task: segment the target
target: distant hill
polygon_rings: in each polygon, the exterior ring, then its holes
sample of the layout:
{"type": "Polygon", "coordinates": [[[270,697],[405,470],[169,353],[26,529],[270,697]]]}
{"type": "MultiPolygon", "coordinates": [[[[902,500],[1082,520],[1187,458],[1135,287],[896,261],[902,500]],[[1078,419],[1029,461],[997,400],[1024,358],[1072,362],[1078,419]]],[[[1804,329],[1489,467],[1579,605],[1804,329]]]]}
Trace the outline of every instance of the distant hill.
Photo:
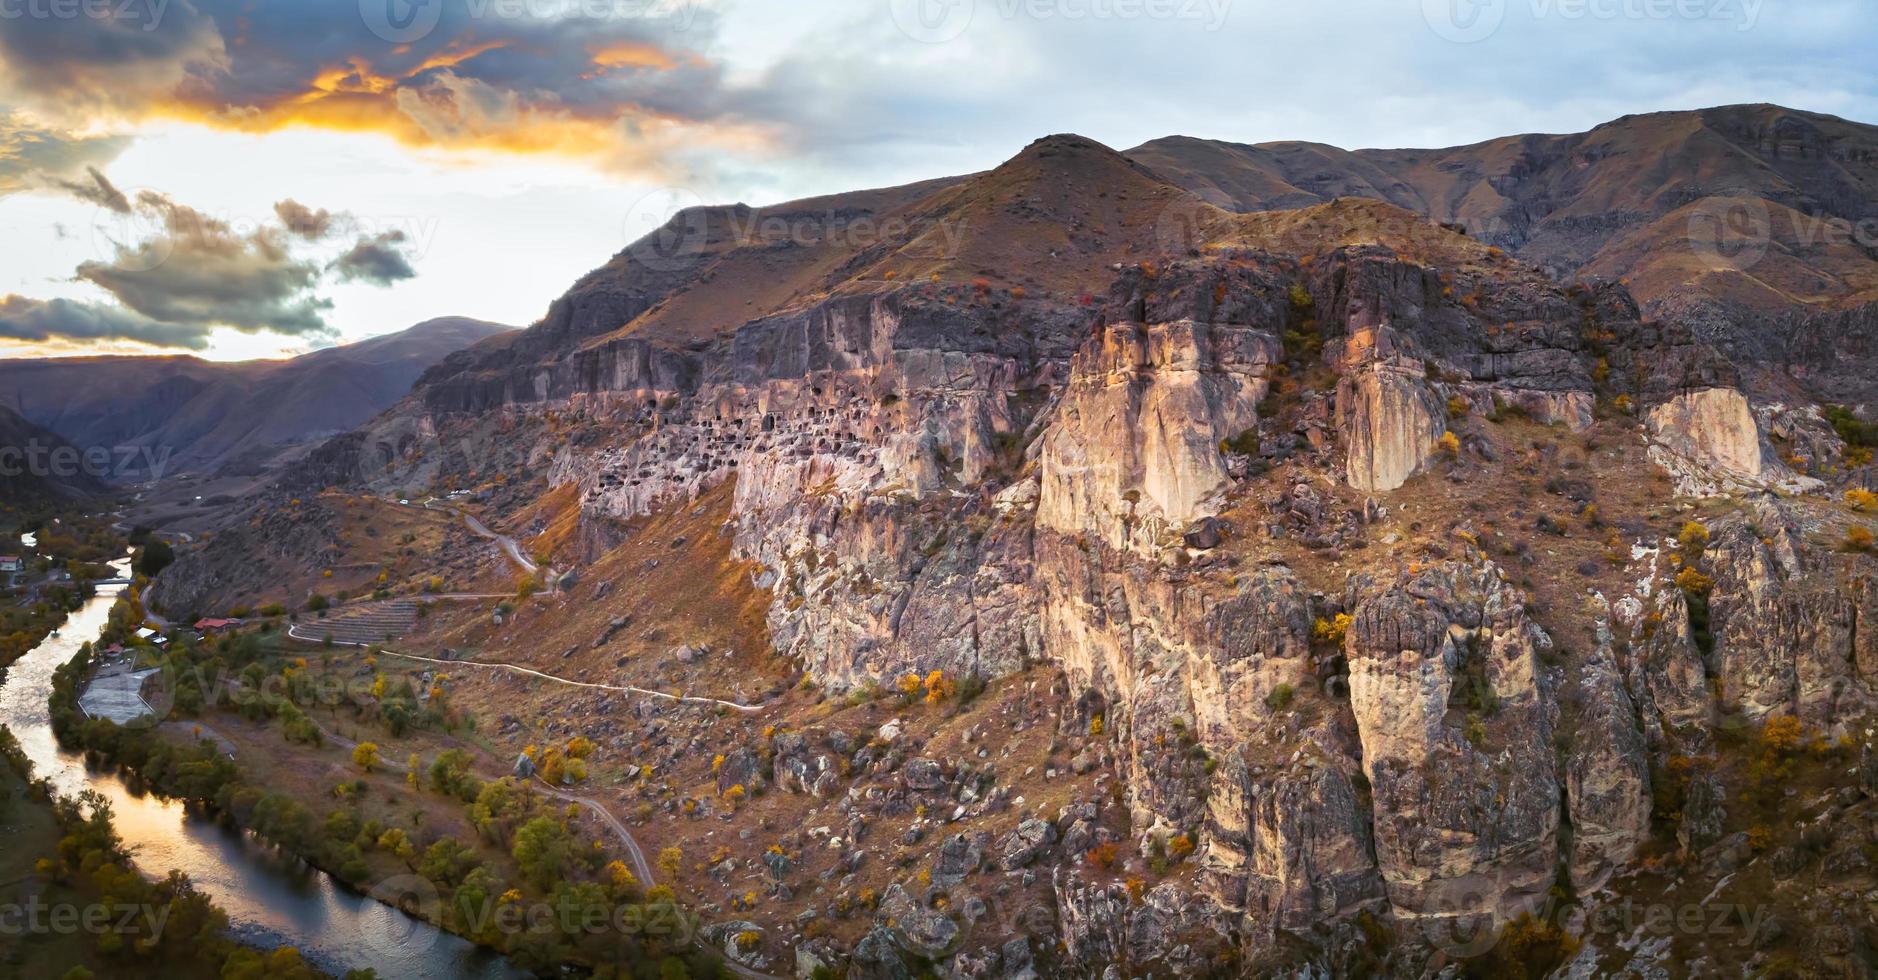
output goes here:
{"type": "Polygon", "coordinates": [[[77,448],[56,433],[36,425],[9,409],[0,406],[0,499],[9,504],[88,497],[104,492],[107,488],[102,476],[116,461],[112,459],[85,459],[77,448]]]}
{"type": "Polygon", "coordinates": [[[451,317],[430,320],[399,332],[282,361],[215,363],[192,357],[127,356],[0,361],[0,404],[80,446],[146,448],[171,471],[204,471],[265,458],[280,446],[308,442],[358,425],[399,400],[424,371],[452,353],[513,329],[506,326],[467,318],[451,317]]]}
{"type": "Polygon", "coordinates": [[[1127,151],[1128,156],[1222,209],[1250,211],[1297,208],[1345,196],[1376,198],[1439,221],[1462,225],[1472,237],[1518,255],[1563,280],[1586,275],[1625,279],[1644,308],[1665,314],[1705,304],[1762,314],[1849,306],[1878,299],[1878,254],[1852,230],[1878,222],[1878,127],[1770,104],[1626,116],[1581,134],[1511,136],[1453,149],[1344,149],[1316,143],[1278,142],[1248,145],[1181,137],[1162,138],[1127,151]],[[1716,241],[1720,219],[1732,230],[1716,241]],[[1743,232],[1758,241],[1743,252],[1743,232]]]}

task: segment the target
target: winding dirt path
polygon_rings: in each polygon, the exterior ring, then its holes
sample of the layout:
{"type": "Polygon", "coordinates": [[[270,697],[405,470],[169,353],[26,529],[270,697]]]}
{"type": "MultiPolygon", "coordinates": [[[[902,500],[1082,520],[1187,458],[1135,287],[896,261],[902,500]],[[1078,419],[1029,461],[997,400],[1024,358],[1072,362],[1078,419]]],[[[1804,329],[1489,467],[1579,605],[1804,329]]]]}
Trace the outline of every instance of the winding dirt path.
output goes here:
{"type": "MultiPolygon", "coordinates": [[[[704,697],[675,695],[665,692],[633,686],[623,686],[571,680],[512,663],[483,661],[438,659],[380,648],[377,654],[451,667],[479,667],[487,669],[503,670],[568,686],[609,692],[641,695],[685,703],[707,704],[747,714],[758,714],[768,705],[747,705],[736,702],[704,697]]],[[[294,639],[312,643],[323,643],[326,638],[303,635],[299,623],[289,627],[288,635],[294,639]]],[[[361,647],[370,645],[343,641],[334,641],[335,645],[361,647]]]]}
{"type": "MultiPolygon", "coordinates": [[[[423,502],[424,508],[455,514],[463,520],[467,528],[476,535],[496,542],[512,561],[531,576],[539,570],[538,564],[528,557],[515,540],[492,530],[479,519],[465,511],[447,505],[439,505],[435,497],[423,502]]],[[[554,588],[551,582],[549,588],[554,588]]]]}

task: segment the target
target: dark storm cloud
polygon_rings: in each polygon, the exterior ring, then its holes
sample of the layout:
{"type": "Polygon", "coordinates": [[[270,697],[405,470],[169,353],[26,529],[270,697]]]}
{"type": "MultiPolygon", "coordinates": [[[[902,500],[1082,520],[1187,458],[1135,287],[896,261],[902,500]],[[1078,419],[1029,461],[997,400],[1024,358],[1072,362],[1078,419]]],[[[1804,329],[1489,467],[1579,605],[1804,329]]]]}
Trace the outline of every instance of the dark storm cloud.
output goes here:
{"type": "Polygon", "coordinates": [[[13,101],[48,110],[95,116],[138,112],[147,106],[151,97],[198,85],[215,76],[227,61],[223,39],[212,19],[186,0],[142,1],[78,12],[75,16],[31,16],[24,10],[0,23],[0,77],[13,101]]]}
{"type": "Polygon", "coordinates": [[[207,346],[208,328],[197,325],[160,322],[124,309],[63,299],[40,300],[14,295],[0,296],[0,337],[26,342],[62,341],[83,344],[105,341],[129,341],[156,347],[200,350],[207,346]]]}
{"type": "Polygon", "coordinates": [[[513,0],[429,0],[442,11],[437,25],[414,39],[373,30],[358,4],[281,0],[170,0],[159,18],[136,12],[105,18],[22,18],[0,22],[0,99],[92,118],[182,117],[238,130],[263,131],[295,125],[384,132],[410,144],[503,149],[605,158],[626,166],[652,162],[640,145],[659,127],[746,123],[731,116],[723,71],[701,53],[715,35],[715,21],[692,0],[622,0],[564,6],[513,0]],[[565,16],[530,16],[548,9],[573,13],[565,16]]]}
{"type": "Polygon", "coordinates": [[[342,282],[362,281],[378,285],[388,285],[396,281],[410,279],[417,275],[403,249],[408,237],[401,231],[392,230],[375,236],[361,237],[353,247],[333,261],[329,267],[342,282]]]}

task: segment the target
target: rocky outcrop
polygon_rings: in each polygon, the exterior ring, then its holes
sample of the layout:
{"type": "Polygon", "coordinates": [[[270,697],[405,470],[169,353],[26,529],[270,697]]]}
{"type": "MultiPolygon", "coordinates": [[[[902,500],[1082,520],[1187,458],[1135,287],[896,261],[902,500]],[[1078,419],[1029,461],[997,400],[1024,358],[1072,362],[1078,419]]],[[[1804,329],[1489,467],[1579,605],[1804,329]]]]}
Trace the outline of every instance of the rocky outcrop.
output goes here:
{"type": "Polygon", "coordinates": [[[1761,478],[1763,471],[1761,437],[1747,399],[1740,391],[1722,388],[1709,388],[1679,394],[1649,411],[1647,421],[1652,439],[1673,453],[1718,469],[1729,475],[1751,481],[1761,478]]]}
{"type": "Polygon", "coordinates": [[[1400,487],[1435,455],[1440,437],[1446,432],[1441,404],[1424,382],[1419,365],[1377,362],[1359,369],[1339,382],[1337,398],[1337,419],[1347,447],[1346,476],[1350,485],[1366,492],[1384,492],[1400,487]]]}
{"type": "Polygon", "coordinates": [[[1652,804],[1649,757],[1633,704],[1622,684],[1613,657],[1607,629],[1599,649],[1576,678],[1575,717],[1566,720],[1572,727],[1564,765],[1565,787],[1571,834],[1567,865],[1574,888],[1587,893],[1603,885],[1615,870],[1624,866],[1649,837],[1652,804]]]}
{"type": "Polygon", "coordinates": [[[1763,506],[1753,523],[1741,518],[1714,527],[1704,566],[1715,583],[1706,601],[1713,637],[1713,666],[1731,710],[1754,723],[1775,712],[1794,715],[1808,726],[1837,736],[1874,704],[1869,637],[1860,640],[1860,609],[1869,610],[1875,597],[1869,570],[1826,568],[1818,558],[1807,558],[1776,504],[1763,506]]]}
{"type": "Polygon", "coordinates": [[[1494,564],[1443,564],[1372,589],[1361,598],[1346,640],[1352,704],[1374,799],[1376,854],[1388,896],[1398,918],[1445,918],[1483,915],[1544,892],[1552,884],[1558,851],[1559,787],[1552,760],[1552,700],[1542,689],[1538,655],[1551,641],[1529,618],[1517,591],[1494,564]]]}
{"type": "Polygon", "coordinates": [[[1225,909],[1243,912],[1246,933],[1269,939],[1279,932],[1308,933],[1363,908],[1382,906],[1383,890],[1370,831],[1371,812],[1351,781],[1357,767],[1352,759],[1311,751],[1297,763],[1257,772],[1237,755],[1228,756],[1215,777],[1210,796],[1211,833],[1204,867],[1207,890],[1225,909]]]}
{"type": "Polygon", "coordinates": [[[1219,444],[1257,426],[1256,406],[1268,388],[1267,373],[1281,352],[1272,333],[1247,326],[1183,320],[1156,324],[1114,323],[1073,358],[1066,390],[1040,446],[1041,495],[1037,515],[1038,525],[1071,534],[1087,533],[1114,547],[1152,548],[1169,532],[1206,513],[1208,504],[1229,482],[1219,444]]]}

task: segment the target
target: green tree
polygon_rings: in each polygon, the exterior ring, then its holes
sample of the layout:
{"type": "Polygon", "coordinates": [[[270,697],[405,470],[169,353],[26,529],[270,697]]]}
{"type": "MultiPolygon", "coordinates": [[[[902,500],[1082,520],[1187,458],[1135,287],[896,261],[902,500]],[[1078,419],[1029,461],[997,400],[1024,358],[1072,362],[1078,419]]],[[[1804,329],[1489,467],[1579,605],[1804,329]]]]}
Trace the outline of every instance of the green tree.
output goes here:
{"type": "Polygon", "coordinates": [[[173,550],[168,544],[160,539],[152,537],[137,555],[135,562],[135,569],[138,574],[150,577],[155,577],[172,563],[175,557],[173,550]]]}
{"type": "Polygon", "coordinates": [[[555,819],[543,816],[530,820],[516,832],[511,853],[522,872],[544,890],[550,888],[566,868],[572,849],[570,838],[555,819]]]}

